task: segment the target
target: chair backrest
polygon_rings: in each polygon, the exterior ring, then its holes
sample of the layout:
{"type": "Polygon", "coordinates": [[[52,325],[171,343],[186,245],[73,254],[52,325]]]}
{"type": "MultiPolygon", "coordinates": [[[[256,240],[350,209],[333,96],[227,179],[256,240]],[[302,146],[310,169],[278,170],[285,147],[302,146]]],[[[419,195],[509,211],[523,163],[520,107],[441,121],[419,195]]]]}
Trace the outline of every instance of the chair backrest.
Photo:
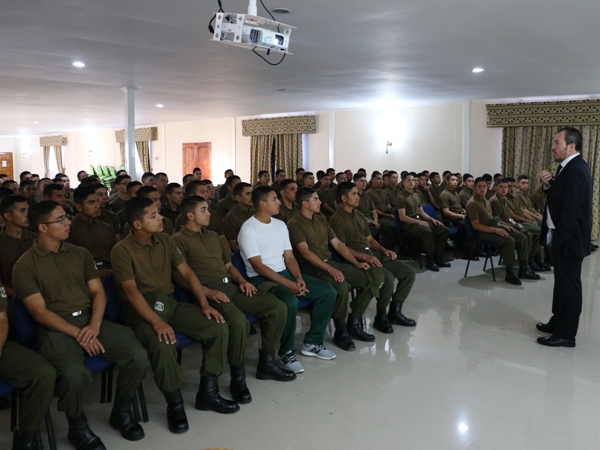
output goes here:
{"type": "Polygon", "coordinates": [[[119,323],[121,315],[121,306],[119,302],[119,296],[113,275],[111,274],[105,278],[102,282],[105,291],[107,302],[105,311],[104,318],[112,322],[119,323]]]}
{"type": "Polygon", "coordinates": [[[13,331],[17,342],[25,346],[30,347],[37,345],[37,324],[19,297],[15,296],[11,303],[11,313],[14,326],[15,329],[13,331]]]}
{"type": "Polygon", "coordinates": [[[465,223],[466,231],[468,239],[472,240],[475,239],[475,231],[473,227],[469,217],[467,216],[465,216],[465,223]]]}
{"type": "Polygon", "coordinates": [[[243,277],[247,280],[248,278],[245,265],[239,251],[235,251],[232,255],[231,259],[232,261],[233,266],[238,270],[243,277]]]}
{"type": "Polygon", "coordinates": [[[400,219],[399,217],[398,210],[396,209],[394,209],[393,213],[397,230],[402,231],[403,231],[403,223],[400,219]]]}
{"type": "Polygon", "coordinates": [[[88,175],[97,175],[97,174],[92,164],[91,166],[90,164],[89,169],[88,175]]]}
{"type": "Polygon", "coordinates": [[[330,243],[328,246],[332,256],[332,260],[335,262],[341,263],[345,263],[347,262],[337,251],[330,243]]]}
{"type": "Polygon", "coordinates": [[[432,205],[428,204],[423,204],[422,207],[423,211],[428,215],[433,218],[436,219],[436,211],[434,207],[432,205]]]}
{"type": "Polygon", "coordinates": [[[174,295],[177,301],[178,301],[186,303],[197,303],[197,302],[194,296],[191,292],[184,288],[175,284],[174,285],[174,295]]]}
{"type": "Polygon", "coordinates": [[[116,172],[114,166],[110,166],[109,169],[109,173],[111,177],[116,178],[116,172]]]}

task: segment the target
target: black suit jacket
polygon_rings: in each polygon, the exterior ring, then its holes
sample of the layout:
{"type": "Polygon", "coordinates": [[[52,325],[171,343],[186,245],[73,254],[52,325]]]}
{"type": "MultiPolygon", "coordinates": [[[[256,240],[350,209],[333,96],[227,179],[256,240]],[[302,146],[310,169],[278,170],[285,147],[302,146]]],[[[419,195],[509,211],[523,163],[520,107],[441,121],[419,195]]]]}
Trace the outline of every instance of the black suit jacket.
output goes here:
{"type": "Polygon", "coordinates": [[[590,254],[591,248],[592,200],[593,186],[589,166],[580,155],[571,160],[555,179],[550,188],[544,192],[547,194],[547,206],[545,210],[540,239],[542,244],[546,244],[548,229],[546,222],[549,210],[555,227],[552,239],[552,245],[564,256],[575,258],[582,258],[590,254]]]}

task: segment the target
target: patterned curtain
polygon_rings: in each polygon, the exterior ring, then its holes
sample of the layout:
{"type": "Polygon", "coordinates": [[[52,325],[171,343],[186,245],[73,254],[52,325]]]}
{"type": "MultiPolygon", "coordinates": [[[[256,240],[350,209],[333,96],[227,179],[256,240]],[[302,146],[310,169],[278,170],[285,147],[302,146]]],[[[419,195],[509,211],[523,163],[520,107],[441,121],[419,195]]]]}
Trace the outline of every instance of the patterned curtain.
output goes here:
{"type": "Polygon", "coordinates": [[[65,169],[63,165],[62,150],[62,146],[54,146],[54,151],[56,159],[58,169],[60,173],[65,173],[65,169]]]}
{"type": "MultiPolygon", "coordinates": [[[[533,182],[530,182],[530,190],[537,189],[540,172],[545,169],[555,173],[559,163],[554,162],[551,154],[552,140],[557,131],[561,127],[553,126],[529,126],[525,127],[503,127],[502,156],[502,171],[504,175],[516,177],[522,174],[528,175],[533,182]]],[[[583,147],[581,155],[589,165],[594,182],[592,212],[592,239],[600,239],[600,126],[596,125],[575,126],[582,132],[583,140],[583,147]]]]}
{"type": "Polygon", "coordinates": [[[120,147],[120,151],[121,165],[124,166],[125,166],[126,161],[125,154],[125,145],[124,141],[119,143],[120,147]]]}
{"type": "Polygon", "coordinates": [[[302,134],[279,134],[275,136],[275,164],[278,169],[284,169],[289,179],[293,177],[296,169],[302,166],[303,161],[302,142],[302,134]]]}
{"type": "Polygon", "coordinates": [[[256,135],[251,137],[251,181],[257,180],[259,170],[269,170],[271,158],[271,154],[273,149],[273,135],[256,135]]]}
{"type": "Polygon", "coordinates": [[[45,177],[49,177],[49,162],[50,150],[50,146],[44,146],[43,149],[43,156],[45,173],[45,177]]]}
{"type": "Polygon", "coordinates": [[[136,147],[138,152],[139,158],[143,168],[144,172],[149,172],[150,170],[149,142],[147,141],[136,141],[136,147]]]}

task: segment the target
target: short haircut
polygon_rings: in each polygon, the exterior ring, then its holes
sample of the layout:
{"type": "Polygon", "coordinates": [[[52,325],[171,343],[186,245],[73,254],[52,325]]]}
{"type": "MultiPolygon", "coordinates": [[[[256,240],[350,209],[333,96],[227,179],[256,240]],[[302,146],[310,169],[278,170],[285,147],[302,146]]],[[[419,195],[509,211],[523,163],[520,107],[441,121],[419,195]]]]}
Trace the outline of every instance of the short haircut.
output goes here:
{"type": "Polygon", "coordinates": [[[345,172],[339,172],[335,174],[335,179],[338,180],[342,175],[346,175],[345,172]]]}
{"type": "Polygon", "coordinates": [[[120,175],[115,178],[115,185],[117,185],[121,183],[125,180],[127,179],[131,180],[132,179],[131,176],[127,175],[120,175]]]}
{"type": "Polygon", "coordinates": [[[106,186],[100,183],[99,183],[93,182],[95,183],[90,183],[86,185],[95,190],[96,192],[98,189],[102,189],[107,190],[106,186]]]}
{"type": "Polygon", "coordinates": [[[290,179],[284,179],[279,185],[279,191],[285,190],[291,184],[297,184],[296,180],[290,179]]]}
{"type": "Polygon", "coordinates": [[[462,176],[463,181],[465,181],[469,178],[474,178],[472,177],[474,176],[469,173],[464,173],[462,176]]]}
{"type": "Polygon", "coordinates": [[[495,173],[493,177],[494,181],[498,179],[499,178],[503,178],[503,175],[500,173],[495,173]]]}
{"type": "Polygon", "coordinates": [[[505,177],[505,179],[507,183],[510,182],[514,183],[516,180],[512,177],[505,177]]]}
{"type": "Polygon", "coordinates": [[[355,183],[348,181],[339,184],[337,190],[337,196],[339,201],[341,202],[342,200],[342,196],[348,196],[348,195],[353,188],[356,187],[355,183]]]}
{"type": "MultiPolygon", "coordinates": [[[[85,178],[81,181],[80,185],[86,185],[95,184],[99,182],[99,178],[97,176],[93,175],[92,175],[85,178]]],[[[44,180],[39,180],[42,181],[44,180]]]]}
{"type": "Polygon", "coordinates": [[[206,200],[199,196],[194,195],[187,197],[183,200],[182,205],[182,213],[187,221],[187,213],[193,213],[199,204],[206,203],[206,200]]]}
{"type": "Polygon", "coordinates": [[[353,175],[353,181],[355,182],[359,180],[361,178],[366,178],[364,173],[360,172],[358,172],[353,175]]]}
{"type": "Polygon", "coordinates": [[[28,210],[28,219],[32,228],[36,230],[39,225],[48,221],[52,213],[56,208],[60,206],[57,202],[47,200],[31,205],[28,210]]]}
{"type": "Polygon", "coordinates": [[[523,174],[517,177],[517,181],[520,182],[522,180],[529,180],[529,177],[527,175],[523,174]]]}
{"type": "Polygon", "coordinates": [[[574,144],[576,151],[581,152],[582,148],[583,141],[581,132],[577,128],[571,127],[566,127],[559,129],[557,133],[565,131],[565,141],[567,145],[574,144]]]}
{"type": "Polygon", "coordinates": [[[437,172],[431,172],[429,175],[430,180],[433,180],[434,177],[439,175],[439,173],[437,172]]]}
{"type": "Polygon", "coordinates": [[[451,170],[447,170],[443,171],[443,174],[442,174],[444,177],[453,172],[449,171],[451,170]]]}
{"type": "Polygon", "coordinates": [[[168,195],[172,194],[175,189],[180,188],[181,188],[181,185],[178,183],[172,182],[174,183],[168,183],[165,189],[165,194],[168,195]]]}
{"type": "Polygon", "coordinates": [[[481,178],[483,178],[486,182],[490,182],[494,180],[493,179],[491,175],[491,174],[486,173],[484,174],[483,174],[481,178]]]}
{"type": "Polygon", "coordinates": [[[0,186],[0,200],[6,197],[10,196],[14,196],[15,194],[12,190],[3,186],[0,186]]]}
{"type": "Polygon", "coordinates": [[[90,186],[79,186],[79,187],[75,189],[74,194],[73,200],[75,204],[83,204],[87,198],[88,197],[92,195],[96,197],[96,193],[94,188],[90,186]]]}
{"type": "Polygon", "coordinates": [[[43,193],[43,197],[51,197],[53,192],[56,191],[64,190],[64,186],[59,184],[53,183],[51,183],[44,188],[43,193]]]}
{"type": "Polygon", "coordinates": [[[26,186],[28,185],[32,185],[35,186],[36,182],[30,179],[22,179],[19,185],[20,187],[20,189],[22,189],[26,186]]]}
{"type": "Polygon", "coordinates": [[[183,176],[182,181],[183,184],[186,184],[186,181],[191,178],[193,178],[193,175],[191,174],[187,174],[183,176]]]}
{"type": "Polygon", "coordinates": [[[481,177],[477,177],[475,180],[474,184],[475,186],[480,182],[486,182],[487,185],[487,181],[483,176],[481,177]]]}
{"type": "Polygon", "coordinates": [[[389,170],[387,175],[391,177],[391,176],[395,174],[398,175],[397,171],[391,170],[389,170]]]}
{"type": "Polygon", "coordinates": [[[115,175],[117,176],[127,174],[127,171],[125,169],[121,169],[117,171],[115,175]]]}
{"type": "Polygon", "coordinates": [[[2,184],[4,185],[13,184],[17,184],[18,186],[18,183],[14,180],[9,180],[11,179],[7,180],[2,184]]]}
{"type": "Polygon", "coordinates": [[[163,172],[160,172],[155,174],[155,179],[161,176],[164,176],[168,178],[167,174],[163,172]]]}
{"type": "Polygon", "coordinates": [[[499,186],[498,185],[503,183],[506,184],[507,182],[508,181],[504,178],[500,178],[496,180],[495,185],[495,186],[499,186]]]}
{"type": "Polygon", "coordinates": [[[276,170],[275,174],[276,178],[280,173],[285,173],[285,170],[281,169],[277,169],[279,170],[276,170]]]}
{"type": "Polygon", "coordinates": [[[309,187],[303,187],[298,190],[298,191],[296,195],[296,202],[300,207],[304,201],[309,201],[312,196],[316,191],[313,189],[309,187]]]}
{"type": "Polygon", "coordinates": [[[2,216],[6,213],[12,213],[16,207],[15,206],[16,203],[26,202],[25,196],[17,195],[10,195],[5,197],[4,197],[0,203],[0,213],[2,216]]]}
{"type": "Polygon", "coordinates": [[[376,176],[381,175],[381,172],[380,172],[376,170],[374,171],[373,171],[371,175],[371,179],[374,179],[376,176]]]}
{"type": "Polygon", "coordinates": [[[150,199],[146,197],[141,197],[137,196],[139,197],[134,197],[126,201],[125,204],[124,210],[127,223],[133,228],[133,222],[137,220],[142,220],[145,214],[145,210],[146,208],[154,205],[154,202],[150,199]]]}
{"type": "Polygon", "coordinates": [[[203,181],[199,180],[193,180],[186,186],[185,191],[185,195],[190,196],[196,195],[197,190],[199,186],[204,186],[205,184],[203,181]]]}
{"type": "Polygon", "coordinates": [[[149,193],[158,192],[157,188],[153,186],[142,186],[137,192],[135,197],[133,198],[140,198],[138,197],[146,198],[151,194],[149,193]]]}
{"type": "Polygon", "coordinates": [[[310,176],[314,176],[313,172],[307,171],[305,171],[303,175],[303,180],[308,178],[310,176]]]}
{"type": "Polygon", "coordinates": [[[209,179],[204,179],[202,180],[205,185],[213,185],[213,182],[209,179]]]}
{"type": "Polygon", "coordinates": [[[87,173],[86,174],[88,173],[84,170],[80,170],[77,174],[77,178],[79,178],[79,175],[83,173],[87,173]]]}
{"type": "Polygon", "coordinates": [[[296,176],[297,175],[301,172],[304,172],[304,168],[300,168],[302,167],[298,168],[297,168],[295,172],[296,176]]]}
{"type": "Polygon", "coordinates": [[[261,178],[263,175],[268,174],[268,171],[266,170],[262,170],[258,172],[258,178],[261,178]]]}
{"type": "Polygon", "coordinates": [[[31,175],[31,172],[27,171],[22,171],[24,172],[21,172],[19,176],[20,180],[20,181],[24,180],[27,175],[31,175]]]}
{"type": "Polygon", "coordinates": [[[316,176],[317,180],[321,180],[323,177],[327,175],[327,173],[326,172],[322,170],[318,170],[316,176]]]}
{"type": "Polygon", "coordinates": [[[232,175],[234,171],[232,170],[234,169],[227,169],[224,171],[224,175],[225,175],[229,172],[232,172],[232,175]]]}
{"type": "Polygon", "coordinates": [[[240,180],[242,179],[238,176],[236,175],[232,175],[228,177],[227,178],[225,184],[227,187],[231,186],[232,183],[236,180],[240,180]]]}
{"type": "Polygon", "coordinates": [[[269,186],[259,186],[252,191],[252,202],[255,209],[258,209],[259,205],[261,201],[266,201],[271,193],[275,191],[269,186]]]}
{"type": "Polygon", "coordinates": [[[202,169],[198,167],[195,167],[192,172],[193,173],[200,171],[202,171],[202,169]]]}
{"type": "Polygon", "coordinates": [[[412,173],[410,172],[407,172],[403,173],[401,180],[403,181],[410,176],[416,176],[412,173]]]}
{"type": "Polygon", "coordinates": [[[327,169],[326,172],[327,173],[334,172],[335,174],[335,169],[331,167],[327,169]]]}
{"type": "Polygon", "coordinates": [[[130,194],[132,193],[133,188],[139,185],[140,185],[141,187],[142,183],[138,181],[132,181],[127,184],[126,189],[127,193],[130,194]]]}
{"type": "Polygon", "coordinates": [[[357,172],[363,172],[366,176],[366,169],[365,169],[361,167],[361,168],[358,169],[357,172]]]}
{"type": "Polygon", "coordinates": [[[241,182],[237,184],[236,185],[233,189],[233,193],[234,197],[239,196],[241,196],[244,189],[250,187],[248,188],[252,188],[252,185],[248,183],[242,182],[241,182]]]}
{"type": "Polygon", "coordinates": [[[142,182],[146,180],[151,177],[154,177],[154,174],[151,172],[145,172],[142,176],[141,178],[142,182]]]}

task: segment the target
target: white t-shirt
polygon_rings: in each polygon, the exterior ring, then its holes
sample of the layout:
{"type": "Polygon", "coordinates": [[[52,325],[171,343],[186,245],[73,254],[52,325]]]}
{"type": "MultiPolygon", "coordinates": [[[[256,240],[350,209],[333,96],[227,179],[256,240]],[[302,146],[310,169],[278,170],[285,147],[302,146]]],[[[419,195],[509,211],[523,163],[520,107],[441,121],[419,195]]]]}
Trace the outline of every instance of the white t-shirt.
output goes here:
{"type": "Polygon", "coordinates": [[[259,221],[253,216],[244,222],[240,230],[238,237],[238,243],[248,276],[252,277],[260,275],[253,268],[249,260],[251,257],[261,256],[262,263],[277,273],[286,269],[283,254],[285,250],[292,250],[287,227],[284,222],[278,219],[272,218],[270,223],[266,224],[259,221]]]}

